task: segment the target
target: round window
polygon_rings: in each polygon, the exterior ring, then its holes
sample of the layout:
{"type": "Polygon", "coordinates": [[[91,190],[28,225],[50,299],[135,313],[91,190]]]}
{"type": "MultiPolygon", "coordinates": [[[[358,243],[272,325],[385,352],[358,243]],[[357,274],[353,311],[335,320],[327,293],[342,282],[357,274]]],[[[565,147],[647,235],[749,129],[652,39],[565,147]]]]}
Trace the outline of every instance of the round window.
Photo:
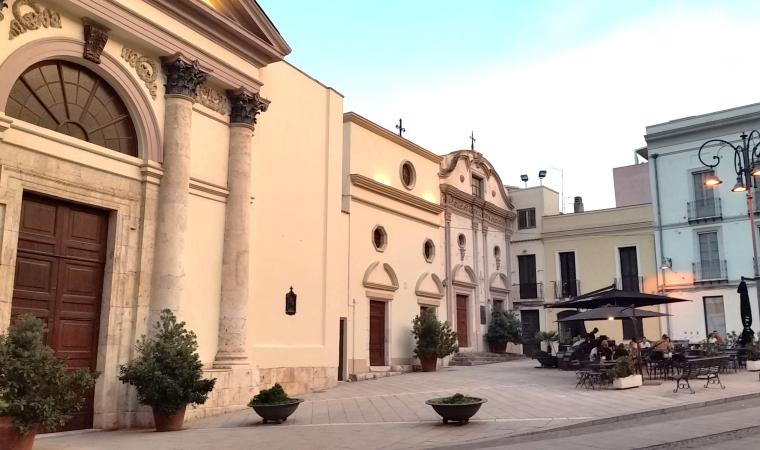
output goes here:
{"type": "Polygon", "coordinates": [[[387,244],[387,234],[384,228],[378,225],[374,228],[372,236],[373,244],[377,251],[382,251],[386,248],[387,244]]]}
{"type": "Polygon", "coordinates": [[[464,234],[459,234],[458,239],[458,243],[459,247],[465,247],[466,243],[466,239],[464,234]]]}
{"type": "Polygon", "coordinates": [[[435,246],[432,240],[428,239],[424,242],[423,247],[423,255],[426,261],[428,262],[432,262],[434,258],[435,254],[435,246]]]}
{"type": "Polygon", "coordinates": [[[404,161],[401,166],[400,171],[401,181],[405,188],[410,189],[414,187],[416,180],[416,172],[414,166],[408,161],[404,161]]]}

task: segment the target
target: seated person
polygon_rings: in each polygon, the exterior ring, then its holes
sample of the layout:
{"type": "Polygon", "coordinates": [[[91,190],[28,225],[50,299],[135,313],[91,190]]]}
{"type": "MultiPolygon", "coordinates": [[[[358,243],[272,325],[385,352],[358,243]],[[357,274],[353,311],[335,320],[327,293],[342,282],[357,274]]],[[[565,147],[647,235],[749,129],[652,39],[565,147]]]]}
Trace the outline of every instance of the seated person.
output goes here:
{"type": "Polygon", "coordinates": [[[673,346],[667,334],[663,334],[661,339],[654,344],[654,352],[661,352],[665,354],[673,352],[673,346]]]}
{"type": "Polygon", "coordinates": [[[599,355],[607,360],[611,360],[613,355],[613,351],[609,347],[608,341],[607,340],[603,340],[598,350],[599,355]]]}
{"type": "Polygon", "coordinates": [[[629,355],[633,358],[635,358],[639,357],[640,353],[640,344],[639,344],[637,339],[633,337],[629,343],[628,348],[629,355]]]}
{"type": "Polygon", "coordinates": [[[641,341],[639,345],[640,348],[643,349],[647,348],[651,348],[651,344],[649,340],[648,341],[646,337],[642,337],[641,341]]]}
{"type": "Polygon", "coordinates": [[[616,346],[614,351],[613,354],[613,358],[616,359],[623,356],[629,356],[629,352],[628,351],[623,343],[620,343],[620,344],[616,346]]]}
{"type": "Polygon", "coordinates": [[[592,361],[597,361],[599,358],[599,351],[598,347],[593,347],[589,354],[589,360],[592,361]]]}
{"type": "Polygon", "coordinates": [[[591,339],[589,340],[596,340],[596,333],[598,333],[599,329],[595,327],[591,332],[587,333],[587,337],[591,339]]]}

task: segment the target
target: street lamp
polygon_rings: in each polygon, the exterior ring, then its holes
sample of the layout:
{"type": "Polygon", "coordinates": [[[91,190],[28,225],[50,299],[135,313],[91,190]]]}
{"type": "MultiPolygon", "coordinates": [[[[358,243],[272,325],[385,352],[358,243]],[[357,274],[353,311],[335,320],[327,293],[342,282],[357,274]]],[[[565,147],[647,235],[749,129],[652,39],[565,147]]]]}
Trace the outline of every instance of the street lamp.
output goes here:
{"type": "MultiPolygon", "coordinates": [[[[746,192],[747,208],[751,230],[753,254],[753,268],[758,305],[760,306],[760,271],[758,265],[757,242],[752,187],[758,187],[758,182],[753,178],[760,175],[760,132],[756,129],[747,134],[743,131],[740,137],[742,142],[736,145],[723,139],[711,139],[702,144],[698,152],[698,158],[703,165],[710,168],[714,168],[718,166],[721,160],[720,151],[726,147],[734,151],[734,169],[737,176],[737,182],[730,191],[735,192],[746,192]],[[709,163],[702,158],[702,151],[709,146],[719,146],[716,154],[712,156],[709,163]]],[[[723,183],[716,175],[706,177],[704,184],[708,187],[715,187],[723,183]]]]}

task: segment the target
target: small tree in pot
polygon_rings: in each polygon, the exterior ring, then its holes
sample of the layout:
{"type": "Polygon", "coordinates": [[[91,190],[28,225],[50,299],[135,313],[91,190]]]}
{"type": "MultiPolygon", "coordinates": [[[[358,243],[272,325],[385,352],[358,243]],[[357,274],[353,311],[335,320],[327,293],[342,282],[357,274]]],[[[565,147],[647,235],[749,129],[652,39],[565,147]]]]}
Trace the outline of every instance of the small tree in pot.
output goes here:
{"type": "Polygon", "coordinates": [[[751,343],[746,346],[747,356],[747,361],[746,366],[748,371],[760,371],[760,342],[754,339],[751,343]]]}
{"type": "Polygon", "coordinates": [[[412,333],[416,341],[416,345],[414,351],[415,356],[420,359],[421,365],[423,371],[435,371],[437,367],[437,360],[452,354],[458,351],[457,336],[456,332],[452,330],[448,321],[443,322],[439,321],[432,310],[429,309],[424,311],[413,319],[413,324],[412,333]]]}
{"type": "Polygon", "coordinates": [[[641,375],[635,373],[636,367],[631,357],[629,356],[622,356],[617,358],[614,369],[612,373],[614,377],[613,386],[616,389],[627,389],[641,386],[644,383],[641,375]]]}
{"type": "Polygon", "coordinates": [[[506,349],[507,343],[519,344],[522,343],[522,328],[520,320],[515,312],[511,311],[499,312],[501,311],[494,311],[485,337],[491,348],[491,351],[497,353],[505,353],[506,349]]]}
{"type": "Polygon", "coordinates": [[[141,403],[152,407],[157,431],[175,431],[181,429],[187,404],[203,404],[214,387],[216,379],[202,379],[202,365],[197,350],[198,345],[195,333],[185,328],[185,322],[177,323],[176,317],[169,309],[162,311],[159,322],[155,323],[155,335],[151,337],[142,336],[135,346],[139,356],[121,367],[119,381],[136,386],[138,399],[141,403]]]}
{"type": "Polygon", "coordinates": [[[42,321],[30,315],[22,315],[10,326],[6,335],[0,335],[0,448],[7,450],[31,449],[38,430],[51,431],[63,425],[71,418],[71,414],[81,408],[85,400],[84,393],[94,387],[98,373],[83,369],[68,371],[64,361],[56,357],[53,350],[44,343],[45,325],[42,321]]]}
{"type": "Polygon", "coordinates": [[[559,342],[559,333],[553,329],[549,331],[540,331],[536,333],[536,338],[539,343],[547,342],[547,352],[551,355],[554,351],[554,342],[559,342]]]}

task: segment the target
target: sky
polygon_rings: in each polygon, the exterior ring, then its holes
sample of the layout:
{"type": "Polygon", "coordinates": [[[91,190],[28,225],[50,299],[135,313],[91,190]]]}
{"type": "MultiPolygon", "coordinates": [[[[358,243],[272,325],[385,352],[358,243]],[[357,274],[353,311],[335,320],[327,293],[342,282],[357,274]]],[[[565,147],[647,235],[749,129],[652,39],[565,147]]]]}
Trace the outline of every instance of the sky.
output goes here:
{"type": "Polygon", "coordinates": [[[564,194],[566,211],[572,211],[572,196],[582,195],[586,210],[615,207],[612,168],[634,163],[634,150],[644,146],[645,126],[760,101],[760,25],[760,1],[650,0],[523,0],[258,0],[293,50],[286,60],[344,96],[344,111],[353,111],[389,129],[403,119],[405,137],[439,155],[470,147],[470,132],[476,137],[475,146],[496,168],[505,184],[522,186],[520,174],[529,175],[529,186],[538,185],[538,170],[548,170],[544,184],[564,194]]]}

